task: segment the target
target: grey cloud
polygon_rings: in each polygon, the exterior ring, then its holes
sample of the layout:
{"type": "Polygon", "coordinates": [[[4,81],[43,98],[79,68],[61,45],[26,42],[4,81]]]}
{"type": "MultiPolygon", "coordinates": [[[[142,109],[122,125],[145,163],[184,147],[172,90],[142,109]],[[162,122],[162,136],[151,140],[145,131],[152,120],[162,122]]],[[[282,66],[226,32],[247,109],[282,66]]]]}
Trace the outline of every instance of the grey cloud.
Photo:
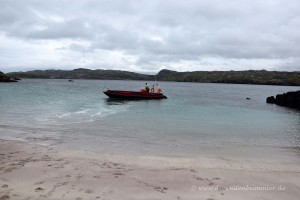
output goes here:
{"type": "Polygon", "coordinates": [[[39,30],[29,32],[26,36],[29,38],[38,39],[50,39],[71,38],[92,39],[93,37],[93,30],[86,26],[85,26],[84,22],[78,19],[72,19],[74,20],[70,20],[63,22],[56,22],[48,23],[46,28],[39,30]]]}
{"type": "Polygon", "coordinates": [[[29,43],[33,40],[61,41],[64,46],[64,56],[68,56],[66,51],[74,51],[84,54],[94,54],[99,50],[112,51],[118,51],[136,58],[130,65],[142,66],[146,68],[153,63],[192,61],[204,63],[200,60],[204,57],[231,59],[265,59],[300,60],[300,49],[299,45],[300,39],[300,2],[296,0],[285,1],[281,0],[267,1],[254,0],[247,2],[240,0],[225,1],[221,0],[192,0],[188,1],[178,0],[154,0],[150,1],[144,0],[117,0],[113,1],[105,0],[80,0],[75,2],[70,0],[55,1],[25,0],[21,1],[13,0],[1,0],[0,17],[0,32],[8,37],[19,39],[29,43]],[[81,45],[78,41],[83,41],[89,45],[81,45]],[[64,39],[70,41],[64,43],[64,39]]]}
{"type": "Polygon", "coordinates": [[[115,49],[127,51],[131,51],[133,49],[137,49],[138,47],[138,42],[139,38],[138,34],[133,32],[129,30],[124,29],[118,30],[110,26],[104,26],[102,25],[97,35],[97,39],[96,39],[91,47],[91,48],[98,49],[115,50],[115,49]]]}

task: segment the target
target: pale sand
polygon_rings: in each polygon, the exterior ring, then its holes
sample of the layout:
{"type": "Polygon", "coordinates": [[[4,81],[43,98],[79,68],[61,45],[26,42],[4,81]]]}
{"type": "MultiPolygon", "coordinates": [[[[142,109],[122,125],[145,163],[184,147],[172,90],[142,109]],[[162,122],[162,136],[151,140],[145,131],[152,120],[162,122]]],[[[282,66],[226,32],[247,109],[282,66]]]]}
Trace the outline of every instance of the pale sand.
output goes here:
{"type": "Polygon", "coordinates": [[[185,199],[189,200],[198,199],[210,200],[225,199],[281,199],[298,200],[300,196],[300,163],[257,163],[242,161],[240,162],[214,158],[176,158],[129,156],[107,155],[84,151],[32,145],[21,142],[0,140],[0,200],[9,199],[70,199],[74,200],[95,199],[131,200],[140,199],[185,199]],[[266,191],[252,190],[248,187],[248,190],[224,190],[225,187],[241,186],[252,186],[265,187],[270,186],[281,187],[278,189],[266,191]]]}

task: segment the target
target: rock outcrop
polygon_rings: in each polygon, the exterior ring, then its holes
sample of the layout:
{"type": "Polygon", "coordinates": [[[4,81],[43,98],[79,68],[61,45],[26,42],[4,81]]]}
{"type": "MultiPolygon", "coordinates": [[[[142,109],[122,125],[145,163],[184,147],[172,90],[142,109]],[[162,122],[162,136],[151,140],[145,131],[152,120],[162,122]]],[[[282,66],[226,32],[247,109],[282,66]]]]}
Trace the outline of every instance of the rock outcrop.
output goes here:
{"type": "Polygon", "coordinates": [[[272,103],[281,106],[286,107],[295,108],[300,110],[300,91],[296,91],[292,92],[288,92],[283,94],[279,94],[275,96],[277,97],[271,96],[266,99],[267,104],[268,103],[272,103]]]}
{"type": "Polygon", "coordinates": [[[17,82],[17,80],[13,78],[7,76],[2,72],[0,70],[0,82],[17,82]]]}

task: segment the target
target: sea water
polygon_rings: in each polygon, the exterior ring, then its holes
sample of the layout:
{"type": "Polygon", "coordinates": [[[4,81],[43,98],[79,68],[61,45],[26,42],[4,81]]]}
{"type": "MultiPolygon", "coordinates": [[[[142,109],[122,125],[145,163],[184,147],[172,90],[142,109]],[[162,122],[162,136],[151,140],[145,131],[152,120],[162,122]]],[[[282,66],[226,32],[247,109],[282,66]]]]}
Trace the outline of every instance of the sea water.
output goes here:
{"type": "MultiPolygon", "coordinates": [[[[180,157],[200,157],[205,156],[226,159],[245,159],[258,161],[267,159],[285,161],[300,161],[300,112],[292,109],[285,108],[270,104],[266,104],[266,97],[290,91],[299,90],[299,87],[225,84],[188,83],[172,82],[159,82],[168,99],[158,100],[123,101],[110,99],[102,92],[108,89],[123,90],[139,90],[144,87],[145,81],[77,80],[70,82],[62,80],[25,79],[17,83],[0,84],[0,139],[8,139],[25,141],[29,143],[87,150],[112,154],[165,156],[180,157]]],[[[155,81],[147,81],[152,85],[155,81]]]]}

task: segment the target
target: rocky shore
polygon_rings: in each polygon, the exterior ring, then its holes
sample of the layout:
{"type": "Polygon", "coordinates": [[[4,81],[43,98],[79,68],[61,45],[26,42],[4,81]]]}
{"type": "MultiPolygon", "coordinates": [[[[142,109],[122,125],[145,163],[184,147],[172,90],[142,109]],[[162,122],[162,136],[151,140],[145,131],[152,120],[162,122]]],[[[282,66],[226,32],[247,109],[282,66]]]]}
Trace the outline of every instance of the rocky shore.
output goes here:
{"type": "Polygon", "coordinates": [[[283,94],[279,94],[275,96],[277,97],[271,96],[266,99],[267,104],[268,103],[270,103],[285,107],[295,108],[300,110],[300,89],[299,91],[289,92],[283,94]]]}
{"type": "Polygon", "coordinates": [[[0,71],[0,82],[18,82],[16,81],[21,79],[17,79],[6,76],[3,72],[0,71]]]}

